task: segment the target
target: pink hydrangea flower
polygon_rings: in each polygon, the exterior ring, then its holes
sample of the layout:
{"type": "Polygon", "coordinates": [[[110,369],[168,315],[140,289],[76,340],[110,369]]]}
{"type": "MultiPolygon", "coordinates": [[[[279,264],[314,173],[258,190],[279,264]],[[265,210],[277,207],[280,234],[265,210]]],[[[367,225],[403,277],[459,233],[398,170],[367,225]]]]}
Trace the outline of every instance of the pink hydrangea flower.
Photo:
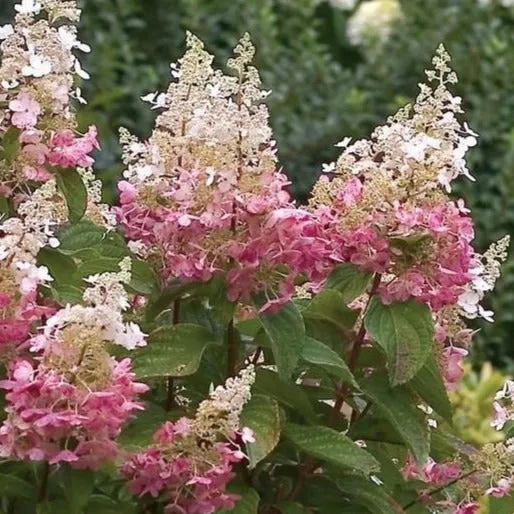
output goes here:
{"type": "Polygon", "coordinates": [[[464,373],[462,365],[464,359],[468,354],[468,350],[454,346],[450,346],[442,352],[441,362],[441,366],[446,383],[447,388],[450,390],[455,390],[458,382],[464,373]]]}
{"type": "Polygon", "coordinates": [[[89,167],[94,163],[94,159],[89,155],[94,149],[98,149],[99,145],[97,139],[97,130],[95,126],[90,126],[88,131],[83,137],[76,137],[72,131],[67,129],[55,133],[51,139],[49,149],[48,160],[50,164],[64,168],[80,166],[83,167],[89,167]]]}
{"type": "Polygon", "coordinates": [[[421,469],[417,463],[409,453],[401,471],[405,480],[421,480],[433,486],[441,486],[459,477],[462,471],[460,465],[454,462],[438,463],[431,458],[428,461],[421,469]]]}
{"type": "Polygon", "coordinates": [[[493,404],[495,414],[495,418],[490,425],[498,430],[502,430],[506,423],[510,419],[508,411],[498,402],[496,400],[493,404]]]}
{"type": "Polygon", "coordinates": [[[9,102],[9,108],[13,114],[12,113],[11,121],[14,126],[23,130],[34,127],[37,123],[38,117],[41,112],[41,107],[39,103],[31,97],[28,93],[22,92],[14,99],[9,102]]]}
{"type": "Polygon", "coordinates": [[[226,492],[226,486],[233,477],[233,466],[245,457],[236,444],[221,442],[203,446],[187,443],[187,439],[191,436],[191,420],[184,418],[174,422],[165,422],[154,435],[154,445],[134,455],[122,465],[121,472],[128,480],[128,487],[132,494],[139,496],[148,495],[155,498],[161,496],[166,502],[165,512],[173,513],[180,512],[186,514],[210,514],[223,509],[231,510],[240,497],[226,492]]]}
{"type": "Polygon", "coordinates": [[[457,506],[456,509],[453,514],[476,514],[480,509],[480,505],[476,503],[472,502],[473,503],[464,503],[457,506]]]}
{"type": "Polygon", "coordinates": [[[77,468],[97,468],[106,462],[114,460],[118,455],[117,437],[123,426],[136,410],[142,409],[142,404],[137,401],[137,396],[148,389],[146,385],[134,382],[130,359],[125,359],[120,362],[111,359],[110,364],[112,375],[109,383],[101,390],[89,390],[70,380],[70,375],[66,376],[41,364],[37,366],[25,358],[11,363],[8,378],[0,382],[0,387],[6,391],[7,419],[0,428],[0,457],[23,460],[46,460],[52,464],[66,462],[77,468]],[[64,447],[71,437],[76,443],[72,449],[64,447]]]}
{"type": "Polygon", "coordinates": [[[487,495],[499,498],[506,496],[509,494],[512,488],[512,481],[505,478],[501,478],[498,482],[494,487],[487,489],[486,494],[487,495]]]}

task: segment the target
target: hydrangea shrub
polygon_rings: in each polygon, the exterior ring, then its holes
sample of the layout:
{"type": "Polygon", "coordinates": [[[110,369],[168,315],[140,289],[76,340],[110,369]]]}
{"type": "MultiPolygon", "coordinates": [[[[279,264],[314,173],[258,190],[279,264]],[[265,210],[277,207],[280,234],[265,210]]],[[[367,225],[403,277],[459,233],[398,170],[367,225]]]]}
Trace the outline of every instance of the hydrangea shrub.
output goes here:
{"type": "Polygon", "coordinates": [[[509,244],[507,235],[481,255],[473,249],[474,223],[464,202],[451,196],[452,183],[462,175],[473,180],[464,158],[478,137],[463,120],[462,101],[450,92],[456,77],[441,46],[414,105],[403,108],[364,140],[342,139],[340,159],[326,165],[307,205],[297,206],[287,191],[288,180],[279,165],[259,73],[252,64],[255,51],[247,34],[240,39],[225,73],[213,67],[213,59],[198,38],[188,33],[186,53],[172,68],[169,90],[143,96],[158,114],[151,137],[143,142],[121,128],[124,172],[117,206],[102,204],[101,186],[92,169],[98,144],[96,127],[78,133],[74,108],[85,102],[76,78],[89,79],[76,54],[91,51],[75,34],[80,12],[73,0],[24,0],[16,6],[15,24],[1,27],[1,84],[0,357],[1,368],[0,483],[1,508],[7,512],[128,512],[180,514],[240,513],[369,513],[440,512],[457,514],[513,512],[514,442],[509,437],[514,418],[514,383],[507,381],[495,397],[493,427],[503,434],[493,443],[472,445],[460,439],[454,429],[448,392],[455,389],[474,335],[464,321],[480,317],[492,322],[494,313],[481,307],[485,294],[493,289],[509,244]]]}

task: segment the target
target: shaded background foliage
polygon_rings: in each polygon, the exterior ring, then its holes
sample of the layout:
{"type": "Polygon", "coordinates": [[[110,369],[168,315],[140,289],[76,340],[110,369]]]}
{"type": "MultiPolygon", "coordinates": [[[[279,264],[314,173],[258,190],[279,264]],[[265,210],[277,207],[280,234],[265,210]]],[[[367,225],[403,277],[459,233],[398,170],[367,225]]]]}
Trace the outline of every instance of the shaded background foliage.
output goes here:
{"type": "MultiPolygon", "coordinates": [[[[477,0],[401,0],[403,15],[386,44],[366,52],[349,44],[346,31],[350,12],[343,11],[326,2],[309,0],[83,0],[84,11],[81,38],[94,48],[84,65],[94,78],[83,87],[90,104],[82,110],[81,124],[96,123],[99,127],[103,150],[96,164],[109,195],[113,197],[113,182],[119,174],[117,128],[123,126],[140,136],[148,136],[155,115],[138,98],[145,93],[165,88],[169,80],[169,62],[175,61],[184,51],[185,30],[189,30],[200,36],[221,67],[242,33],[249,30],[258,51],[256,59],[265,88],[273,90],[269,104],[282,164],[292,180],[292,190],[300,201],[304,200],[323,163],[334,159],[339,152],[332,146],[345,136],[362,137],[399,107],[412,100],[437,45],[443,41],[453,58],[453,65],[460,78],[456,91],[462,96],[469,123],[480,135],[480,145],[470,153],[470,165],[478,184],[462,184],[457,192],[471,204],[477,226],[477,246],[482,251],[492,241],[514,229],[514,8],[506,9],[495,0],[484,6],[477,0]]],[[[505,266],[503,278],[490,302],[498,321],[493,325],[481,324],[474,353],[477,361],[492,359],[498,365],[514,368],[514,346],[510,343],[514,329],[514,255],[505,266]]],[[[0,4],[0,23],[10,20],[15,0],[3,0],[0,4]]]]}

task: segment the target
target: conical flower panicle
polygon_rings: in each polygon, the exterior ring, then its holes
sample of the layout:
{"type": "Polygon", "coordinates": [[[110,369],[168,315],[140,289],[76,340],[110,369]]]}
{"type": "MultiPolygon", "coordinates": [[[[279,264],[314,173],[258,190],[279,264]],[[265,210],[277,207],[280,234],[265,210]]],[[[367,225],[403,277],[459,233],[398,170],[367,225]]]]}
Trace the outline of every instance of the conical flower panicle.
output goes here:
{"type": "Polygon", "coordinates": [[[266,292],[269,305],[282,303],[292,296],[294,278],[303,273],[309,276],[317,272],[320,244],[314,243],[320,236],[315,221],[308,212],[296,210],[284,188],[288,183],[284,174],[277,170],[276,151],[268,123],[269,113],[262,101],[268,94],[261,90],[258,72],[250,63],[255,53],[247,34],[242,38],[227,65],[234,75],[226,75],[212,68],[212,58],[197,38],[189,34],[186,54],[172,70],[175,80],[164,95],[152,94],[145,98],[165,111],[158,116],[154,132],[146,144],[140,143],[126,132],[122,134],[127,181],[120,183],[121,206],[118,210],[118,218],[128,237],[136,242],[143,253],[156,255],[162,277],[205,281],[220,273],[227,277],[230,300],[248,300],[253,292],[266,292]]]}
{"type": "Polygon", "coordinates": [[[84,136],[76,135],[77,123],[70,102],[72,98],[84,103],[79,87],[75,87],[75,75],[87,80],[89,76],[82,68],[74,51],[90,52],[89,47],[78,40],[76,25],[81,15],[75,1],[64,2],[53,0],[24,2],[16,7],[17,13],[14,27],[7,25],[2,28],[2,61],[0,67],[0,94],[7,107],[1,112],[0,133],[12,143],[17,142],[0,163],[0,175],[5,193],[10,189],[15,192],[24,191],[21,186],[30,182],[43,182],[52,178],[49,167],[66,168],[79,166],[87,167],[94,163],[90,153],[98,146],[95,127],[91,127],[84,136]]]}
{"type": "Polygon", "coordinates": [[[226,491],[226,486],[235,475],[233,466],[247,458],[241,448],[245,442],[254,441],[253,432],[247,428],[240,426],[240,415],[245,404],[251,397],[250,391],[255,379],[255,369],[251,365],[241,371],[239,376],[227,380],[224,385],[218,386],[207,399],[201,403],[194,419],[181,418],[174,422],[165,422],[154,435],[154,444],[148,448],[135,454],[121,466],[121,473],[129,479],[128,488],[134,494],[140,496],[148,495],[165,499],[167,504],[165,512],[180,512],[191,514],[206,512],[214,512],[218,509],[232,509],[239,497],[226,491]]]}

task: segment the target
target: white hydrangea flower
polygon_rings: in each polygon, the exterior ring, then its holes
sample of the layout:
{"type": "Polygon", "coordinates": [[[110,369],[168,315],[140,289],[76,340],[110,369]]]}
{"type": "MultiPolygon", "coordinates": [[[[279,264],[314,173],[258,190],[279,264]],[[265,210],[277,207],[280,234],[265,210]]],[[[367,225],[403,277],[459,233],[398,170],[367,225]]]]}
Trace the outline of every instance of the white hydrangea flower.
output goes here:
{"type": "Polygon", "coordinates": [[[39,56],[35,54],[31,54],[29,59],[30,65],[22,67],[22,74],[27,77],[32,76],[36,78],[39,78],[49,74],[52,70],[52,66],[50,62],[44,60],[39,56]]]}
{"type": "Polygon", "coordinates": [[[388,39],[393,27],[394,23],[400,18],[402,13],[400,3],[396,0],[369,0],[361,3],[354,14],[350,19],[348,23],[347,35],[351,43],[358,46],[368,44],[375,41],[382,42],[388,39]]]}
{"type": "Polygon", "coordinates": [[[243,369],[237,377],[227,379],[224,385],[216,387],[211,393],[210,397],[207,401],[211,402],[215,409],[221,412],[226,412],[228,423],[235,433],[239,428],[239,421],[244,405],[251,399],[251,388],[255,380],[255,370],[253,365],[250,365],[243,369]]]}
{"type": "Polygon", "coordinates": [[[7,25],[0,26],[0,40],[4,40],[5,39],[11,35],[14,34],[14,30],[12,25],[10,24],[5,24],[7,25]]]}
{"type": "Polygon", "coordinates": [[[72,26],[61,26],[58,30],[58,34],[61,42],[66,49],[71,50],[74,48],[76,48],[88,54],[91,50],[91,47],[88,45],[77,40],[77,31],[76,27],[72,26]]]}
{"type": "Polygon", "coordinates": [[[146,336],[138,325],[132,322],[124,323],[121,312],[129,307],[128,296],[123,286],[130,281],[130,258],[128,257],[120,261],[120,272],[116,273],[110,272],[90,276],[85,281],[93,286],[85,290],[83,297],[86,305],[68,305],[49,318],[45,326],[44,332],[45,336],[58,336],[59,331],[72,324],[79,324],[89,328],[98,330],[104,341],[118,345],[130,350],[146,345],[146,336]]]}
{"type": "Polygon", "coordinates": [[[356,6],[357,2],[357,0],[328,0],[331,5],[336,8],[342,10],[351,10],[356,6]]]}
{"type": "Polygon", "coordinates": [[[502,263],[507,259],[507,252],[510,242],[510,237],[506,236],[490,246],[488,250],[481,256],[477,255],[480,261],[478,266],[473,270],[474,278],[468,285],[465,292],[459,298],[458,303],[461,315],[469,319],[473,319],[480,317],[490,322],[494,321],[493,317],[494,313],[483,308],[480,304],[486,293],[493,290],[496,282],[500,275],[502,263]]]}
{"type": "Polygon", "coordinates": [[[41,4],[36,0],[22,0],[20,4],[15,4],[14,9],[20,14],[38,14],[41,10],[41,4]]]}
{"type": "Polygon", "coordinates": [[[166,93],[153,92],[155,93],[150,93],[141,97],[143,101],[151,104],[153,109],[157,109],[166,107],[166,93]]]}
{"type": "Polygon", "coordinates": [[[89,73],[84,70],[81,66],[80,62],[78,59],[74,59],[74,70],[77,75],[84,80],[89,80],[91,77],[89,73]]]}

